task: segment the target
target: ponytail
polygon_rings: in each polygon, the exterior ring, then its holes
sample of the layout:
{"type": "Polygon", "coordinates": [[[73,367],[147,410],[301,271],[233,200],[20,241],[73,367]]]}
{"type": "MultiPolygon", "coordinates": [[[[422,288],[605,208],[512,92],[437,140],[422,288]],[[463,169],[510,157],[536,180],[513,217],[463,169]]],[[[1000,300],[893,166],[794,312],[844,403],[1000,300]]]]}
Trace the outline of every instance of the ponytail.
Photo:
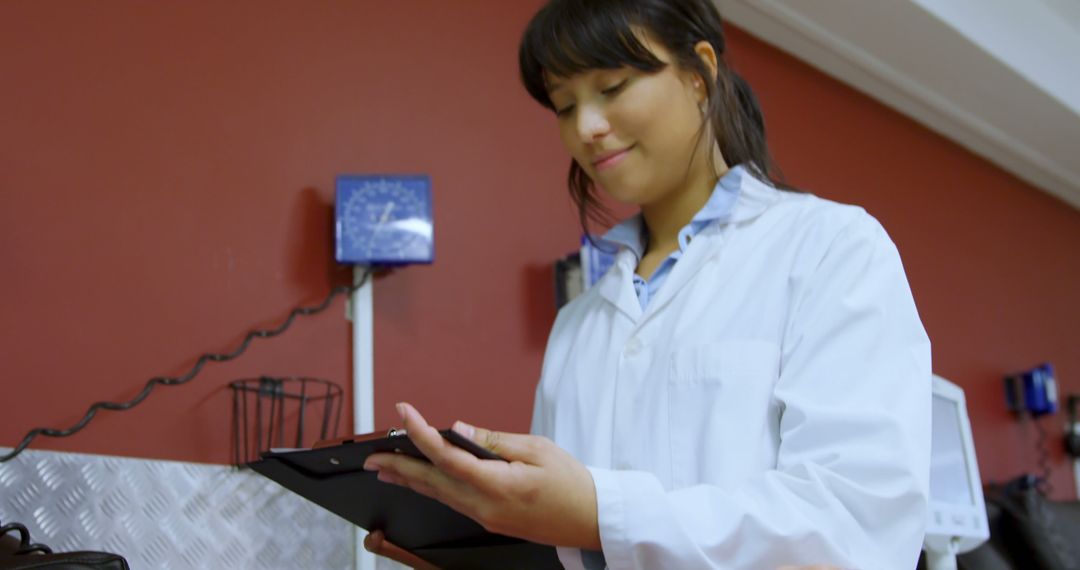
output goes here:
{"type": "Polygon", "coordinates": [[[725,161],[731,166],[742,164],[754,177],[778,187],[791,190],[786,185],[773,179],[772,175],[775,170],[767,145],[764,118],[758,101],[751,88],[743,77],[723,65],[718,71],[715,95],[710,94],[708,110],[714,133],[725,161]]]}

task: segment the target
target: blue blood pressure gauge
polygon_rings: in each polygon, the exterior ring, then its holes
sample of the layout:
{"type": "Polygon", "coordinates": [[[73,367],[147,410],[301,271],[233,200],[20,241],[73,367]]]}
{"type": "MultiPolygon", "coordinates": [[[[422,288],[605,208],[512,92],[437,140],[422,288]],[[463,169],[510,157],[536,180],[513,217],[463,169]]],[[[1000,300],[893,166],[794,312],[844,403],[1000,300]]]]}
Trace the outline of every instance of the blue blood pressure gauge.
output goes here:
{"type": "Polygon", "coordinates": [[[342,175],[336,178],[336,258],[340,263],[375,265],[398,265],[433,262],[434,257],[433,227],[430,177],[422,175],[400,176],[395,175],[375,176],[342,175]]]}

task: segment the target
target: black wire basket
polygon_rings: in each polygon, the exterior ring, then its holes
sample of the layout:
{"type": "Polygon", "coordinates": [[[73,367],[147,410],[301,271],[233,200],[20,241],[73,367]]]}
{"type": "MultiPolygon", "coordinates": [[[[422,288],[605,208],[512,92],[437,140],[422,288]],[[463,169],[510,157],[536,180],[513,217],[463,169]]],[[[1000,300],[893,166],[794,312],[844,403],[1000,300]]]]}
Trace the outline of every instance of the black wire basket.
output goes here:
{"type": "Polygon", "coordinates": [[[242,467],[273,448],[306,448],[319,440],[337,438],[343,403],[343,391],[340,385],[323,379],[300,377],[279,378],[264,376],[257,378],[236,380],[230,383],[233,400],[233,416],[232,427],[235,466],[242,467]]]}

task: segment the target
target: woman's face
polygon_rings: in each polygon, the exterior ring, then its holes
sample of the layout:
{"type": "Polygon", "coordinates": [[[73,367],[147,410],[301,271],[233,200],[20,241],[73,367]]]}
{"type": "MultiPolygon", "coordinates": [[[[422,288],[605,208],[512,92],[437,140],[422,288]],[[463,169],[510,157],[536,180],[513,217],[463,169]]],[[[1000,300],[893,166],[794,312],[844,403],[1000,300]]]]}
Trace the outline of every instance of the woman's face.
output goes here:
{"type": "Polygon", "coordinates": [[[557,112],[561,139],[573,158],[592,180],[618,201],[643,206],[657,202],[681,190],[684,185],[709,167],[703,144],[695,144],[704,119],[699,107],[706,94],[696,75],[678,70],[670,53],[658,43],[643,36],[642,41],[660,60],[670,64],[659,72],[647,73],[629,67],[612,70],[591,70],[568,77],[547,76],[550,98],[557,112]],[[696,154],[692,167],[696,171],[686,172],[696,154]]]}

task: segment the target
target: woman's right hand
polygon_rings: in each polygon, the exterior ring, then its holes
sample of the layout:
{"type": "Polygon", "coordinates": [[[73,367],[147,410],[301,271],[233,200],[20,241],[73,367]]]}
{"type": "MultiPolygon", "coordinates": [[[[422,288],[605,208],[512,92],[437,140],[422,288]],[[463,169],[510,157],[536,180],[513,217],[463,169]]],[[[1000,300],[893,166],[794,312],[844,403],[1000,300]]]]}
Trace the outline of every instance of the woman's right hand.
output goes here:
{"type": "Polygon", "coordinates": [[[368,533],[363,542],[365,549],[377,555],[386,557],[405,565],[418,570],[440,570],[438,567],[403,549],[386,540],[385,537],[381,531],[376,530],[368,533]]]}

